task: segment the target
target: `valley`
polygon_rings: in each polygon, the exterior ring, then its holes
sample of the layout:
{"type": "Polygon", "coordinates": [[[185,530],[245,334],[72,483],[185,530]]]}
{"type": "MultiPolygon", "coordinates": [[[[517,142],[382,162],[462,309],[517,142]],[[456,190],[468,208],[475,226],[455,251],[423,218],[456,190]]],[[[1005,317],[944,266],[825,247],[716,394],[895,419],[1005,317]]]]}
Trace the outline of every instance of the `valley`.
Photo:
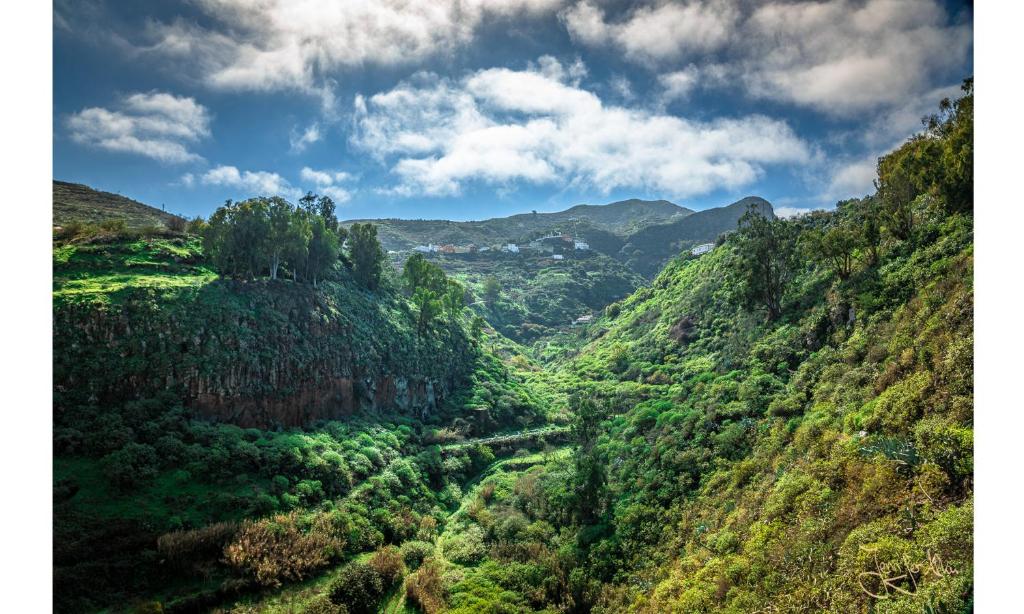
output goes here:
{"type": "Polygon", "coordinates": [[[279,613],[472,612],[972,612],[973,581],[973,85],[966,81],[962,95],[926,131],[878,159],[878,193],[794,218],[779,219],[768,201],[754,197],[696,212],[667,201],[632,200],[472,222],[433,220],[338,220],[333,200],[310,193],[296,204],[271,196],[226,203],[204,218],[167,220],[106,194],[54,182],[53,292],[54,602],[56,611],[279,613]]]}

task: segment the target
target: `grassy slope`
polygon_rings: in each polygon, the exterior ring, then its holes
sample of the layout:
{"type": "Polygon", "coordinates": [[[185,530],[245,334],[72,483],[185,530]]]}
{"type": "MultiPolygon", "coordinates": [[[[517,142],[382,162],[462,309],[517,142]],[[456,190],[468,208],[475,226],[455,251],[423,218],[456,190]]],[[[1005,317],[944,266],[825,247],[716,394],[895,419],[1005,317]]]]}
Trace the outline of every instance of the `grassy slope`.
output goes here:
{"type": "Polygon", "coordinates": [[[117,194],[95,190],[87,186],[55,180],[53,184],[53,225],[64,226],[72,222],[96,224],[109,220],[124,220],[127,228],[162,227],[175,216],[156,208],[117,194]]]}
{"type": "Polygon", "coordinates": [[[750,611],[769,603],[783,611],[920,611],[924,606],[957,613],[970,605],[972,513],[972,239],[969,219],[953,218],[941,223],[917,250],[899,246],[879,265],[843,283],[812,267],[800,277],[788,317],[770,326],[730,305],[723,267],[729,251],[723,248],[697,260],[672,262],[653,284],[623,302],[621,314],[594,324],[599,336],[567,368],[590,389],[617,400],[624,413],[608,421],[604,451],[609,464],[609,492],[614,530],[601,542],[617,551],[621,563],[601,595],[606,611],[750,611]],[[892,582],[900,591],[880,584],[877,573],[898,576],[902,565],[920,568],[912,583],[905,578],[892,582]],[[682,342],[677,328],[684,319],[692,324],[682,342]]]}

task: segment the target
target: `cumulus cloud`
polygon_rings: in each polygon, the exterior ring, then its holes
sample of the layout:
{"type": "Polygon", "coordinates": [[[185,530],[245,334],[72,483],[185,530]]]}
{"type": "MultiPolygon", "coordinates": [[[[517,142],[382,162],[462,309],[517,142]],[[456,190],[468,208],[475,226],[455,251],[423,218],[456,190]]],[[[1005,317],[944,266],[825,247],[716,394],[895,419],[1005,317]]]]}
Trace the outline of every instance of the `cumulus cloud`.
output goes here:
{"type": "Polygon", "coordinates": [[[732,2],[663,2],[654,6],[634,9],[619,20],[610,20],[602,10],[584,0],[560,14],[572,38],[582,44],[618,48],[629,58],[672,74],[672,67],[683,60],[717,64],[721,78],[741,84],[750,95],[809,107],[840,116],[897,103],[927,90],[935,78],[962,68],[973,40],[970,24],[952,22],[939,0],[806,0],[793,2],[767,2],[744,7],[732,2]]]}
{"type": "Polygon", "coordinates": [[[255,3],[249,0],[196,0],[195,5],[206,15],[205,26],[194,21],[152,22],[147,30],[148,51],[178,60],[187,60],[198,72],[197,77],[211,87],[228,90],[260,91],[298,89],[329,97],[334,93],[324,86],[325,76],[339,69],[362,67],[368,64],[388,66],[420,62],[433,55],[452,50],[473,40],[477,28],[491,19],[550,13],[562,5],[562,0],[382,0],[374,2],[338,2],[334,0],[267,0],[255,3]]]}
{"type": "Polygon", "coordinates": [[[681,99],[686,99],[694,88],[697,87],[699,70],[692,64],[685,68],[686,69],[663,74],[658,77],[659,84],[662,88],[662,99],[666,101],[681,99]]]}
{"type": "Polygon", "coordinates": [[[382,161],[389,161],[400,182],[393,190],[400,194],[457,195],[465,182],[477,181],[504,186],[520,181],[536,184],[556,182],[606,191],[624,187],[653,189],[679,198],[747,185],[763,174],[766,165],[807,161],[810,155],[808,146],[783,122],[758,115],[699,121],[604,103],[598,96],[574,83],[564,70],[555,70],[550,59],[522,71],[500,68],[481,70],[456,81],[426,74],[375,96],[357,96],[353,144],[382,161]]]}
{"type": "Polygon", "coordinates": [[[78,143],[111,151],[136,154],[169,163],[184,163],[202,160],[201,156],[189,150],[189,145],[210,136],[210,115],[207,109],[190,97],[179,97],[171,94],[153,91],[148,93],[136,93],[123,97],[114,110],[101,107],[89,107],[67,117],[65,123],[72,139],[78,143]]]}
{"type": "Polygon", "coordinates": [[[300,172],[300,179],[307,184],[311,184],[316,187],[316,191],[330,197],[337,203],[344,203],[351,199],[354,191],[340,185],[355,179],[350,173],[342,171],[316,170],[305,166],[300,172]]]}
{"type": "Polygon", "coordinates": [[[244,191],[244,197],[257,196],[279,196],[287,198],[296,198],[302,194],[278,173],[264,171],[240,171],[237,167],[228,165],[220,165],[203,173],[198,180],[203,184],[215,186],[228,187],[244,191]]]}
{"type": "Polygon", "coordinates": [[[705,2],[696,1],[676,3],[666,2],[654,7],[640,7],[632,11],[624,21],[608,22],[604,10],[585,0],[562,12],[561,17],[573,39],[587,45],[613,45],[623,50],[627,57],[644,62],[674,61],[695,53],[716,51],[726,45],[740,13],[732,1],[705,2]]]}

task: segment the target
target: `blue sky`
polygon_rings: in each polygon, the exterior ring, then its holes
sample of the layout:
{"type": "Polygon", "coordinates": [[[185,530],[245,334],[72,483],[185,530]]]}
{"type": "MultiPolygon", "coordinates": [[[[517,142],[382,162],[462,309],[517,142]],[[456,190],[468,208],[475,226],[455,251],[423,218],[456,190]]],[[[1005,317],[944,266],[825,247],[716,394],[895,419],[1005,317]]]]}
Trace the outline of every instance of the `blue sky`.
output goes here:
{"type": "Polygon", "coordinates": [[[838,199],[870,193],[875,158],[920,128],[919,120],[973,72],[971,5],[933,0],[832,0],[824,2],[662,1],[628,3],[568,0],[383,0],[367,3],[306,0],[204,0],[152,3],[57,0],[54,11],[54,177],[121,193],[183,215],[207,215],[226,199],[276,193],[291,199],[308,190],[333,196],[342,218],[383,217],[476,219],[630,198],[664,198],[697,209],[726,204],[749,194],[764,196],[785,213],[833,205],[838,199]]]}

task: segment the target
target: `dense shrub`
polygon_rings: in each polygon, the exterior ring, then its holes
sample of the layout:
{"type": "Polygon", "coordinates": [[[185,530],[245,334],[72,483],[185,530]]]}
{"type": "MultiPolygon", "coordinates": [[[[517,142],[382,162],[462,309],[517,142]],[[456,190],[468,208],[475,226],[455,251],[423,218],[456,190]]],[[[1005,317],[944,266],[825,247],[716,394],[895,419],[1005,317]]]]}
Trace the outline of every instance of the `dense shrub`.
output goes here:
{"type": "Polygon", "coordinates": [[[442,542],[441,547],[445,557],[456,563],[471,565],[481,561],[486,551],[484,543],[484,535],[482,529],[476,525],[471,525],[458,534],[448,534],[442,542]]]}
{"type": "Polygon", "coordinates": [[[200,560],[220,557],[225,546],[235,535],[239,529],[238,524],[233,522],[219,522],[196,529],[175,531],[160,536],[157,541],[157,551],[170,562],[176,564],[183,564],[200,560]]]}
{"type": "Polygon", "coordinates": [[[121,449],[107,455],[102,461],[103,470],[105,475],[116,488],[123,490],[129,490],[144,484],[156,475],[158,467],[158,458],[153,446],[133,442],[125,444],[121,449]]]}
{"type": "Polygon", "coordinates": [[[335,535],[325,515],[318,515],[309,520],[296,512],[256,521],[248,520],[243,523],[236,537],[225,549],[225,559],[230,565],[252,577],[259,583],[269,586],[278,586],[283,581],[292,581],[304,579],[313,571],[323,567],[341,552],[345,543],[341,536],[335,535]]]}
{"type": "Polygon", "coordinates": [[[434,551],[434,544],[427,542],[414,540],[403,543],[400,548],[401,555],[406,565],[411,568],[416,569],[428,557],[432,555],[434,551]]]}
{"type": "Polygon", "coordinates": [[[373,614],[376,610],[385,589],[381,576],[374,568],[365,563],[354,561],[342,568],[335,580],[330,584],[329,597],[333,603],[345,606],[351,614],[373,614]]]}
{"type": "Polygon", "coordinates": [[[418,607],[426,614],[435,614],[443,611],[445,605],[444,584],[440,565],[435,558],[427,558],[418,570],[406,578],[405,585],[406,599],[418,607]]]}
{"type": "Polygon", "coordinates": [[[380,577],[385,589],[389,589],[393,587],[401,581],[407,571],[402,555],[396,546],[387,546],[376,551],[367,561],[368,566],[374,570],[380,577]]]}

